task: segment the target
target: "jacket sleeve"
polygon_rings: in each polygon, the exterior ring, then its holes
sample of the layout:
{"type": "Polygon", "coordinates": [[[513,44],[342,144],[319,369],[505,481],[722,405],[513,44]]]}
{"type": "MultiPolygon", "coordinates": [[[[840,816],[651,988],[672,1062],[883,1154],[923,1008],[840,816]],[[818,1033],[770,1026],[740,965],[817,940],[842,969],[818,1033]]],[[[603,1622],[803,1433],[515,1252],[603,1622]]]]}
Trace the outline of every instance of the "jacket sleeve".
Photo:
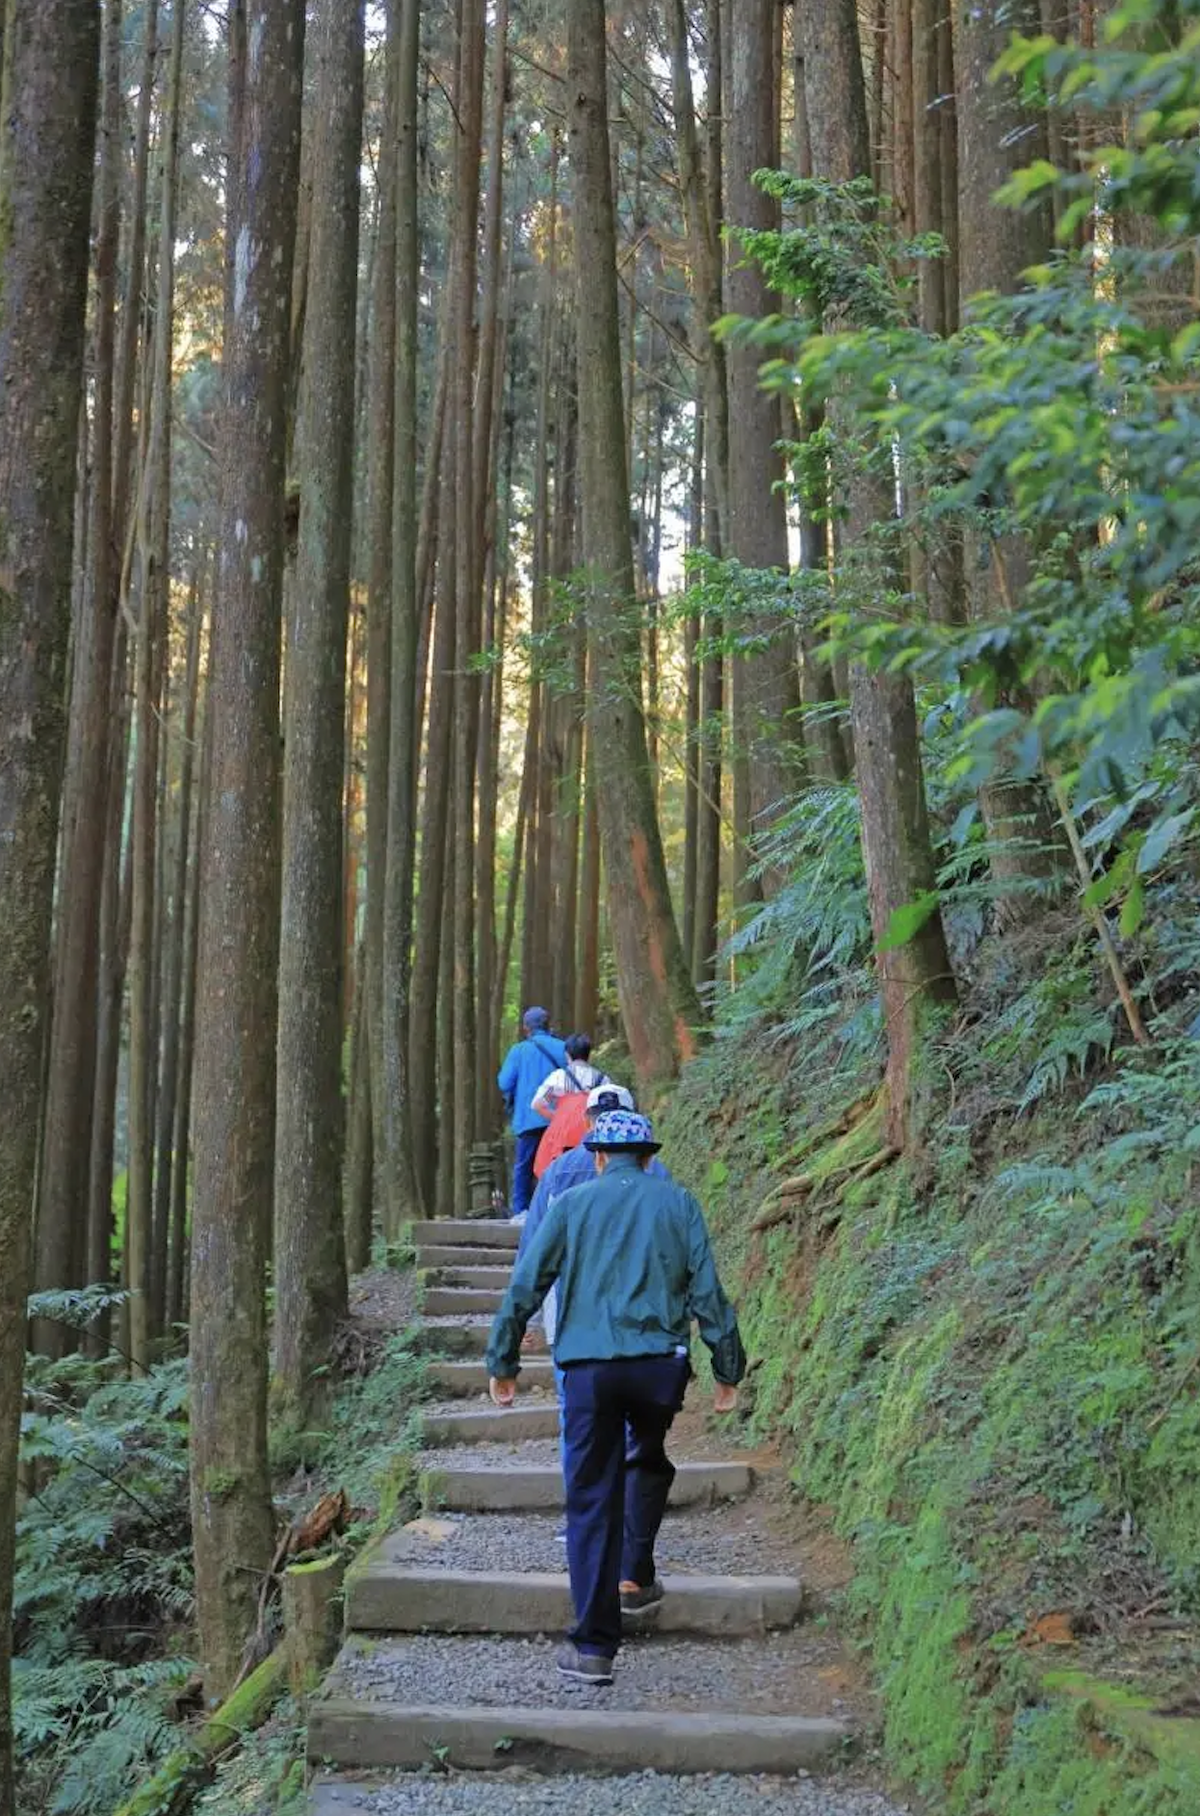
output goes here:
{"type": "Polygon", "coordinates": [[[685,1193],[688,1216],[689,1275],[689,1312],[697,1321],[702,1339],[710,1351],[713,1374],[718,1383],[736,1385],[745,1375],[746,1358],[734,1310],[721,1285],[700,1206],[691,1194],[685,1193]]]}
{"type": "Polygon", "coordinates": [[[512,1047],[508,1052],[497,1076],[498,1089],[507,1102],[514,1094],[518,1076],[518,1062],[516,1048],[512,1047]]]}
{"type": "Polygon", "coordinates": [[[565,1251],[566,1220],[563,1212],[555,1206],[550,1209],[524,1255],[519,1258],[501,1307],[494,1319],[486,1355],[486,1363],[490,1377],[511,1380],[519,1373],[520,1344],[530,1319],[540,1305],[560,1272],[565,1251]]]}

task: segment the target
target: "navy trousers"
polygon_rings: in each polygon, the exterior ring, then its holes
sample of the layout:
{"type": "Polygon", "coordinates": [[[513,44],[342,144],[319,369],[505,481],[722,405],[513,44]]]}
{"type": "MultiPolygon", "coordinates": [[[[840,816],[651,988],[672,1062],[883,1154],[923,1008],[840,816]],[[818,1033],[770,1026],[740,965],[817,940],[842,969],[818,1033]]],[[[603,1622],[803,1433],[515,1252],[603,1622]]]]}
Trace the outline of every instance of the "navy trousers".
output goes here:
{"type": "Polygon", "coordinates": [[[613,1658],[621,1641],[620,1581],[628,1580],[647,1587],[654,1579],[654,1547],[675,1472],[664,1450],[666,1434],[683,1401],[689,1374],[688,1357],[673,1355],[573,1363],[565,1365],[563,1423],[568,1563],[576,1624],[570,1636],[582,1652],[613,1658]]]}
{"type": "Polygon", "coordinates": [[[539,1145],[545,1132],[544,1128],[515,1134],[515,1157],[512,1201],[509,1214],[516,1216],[527,1211],[532,1200],[536,1184],[533,1168],[539,1145]]]}

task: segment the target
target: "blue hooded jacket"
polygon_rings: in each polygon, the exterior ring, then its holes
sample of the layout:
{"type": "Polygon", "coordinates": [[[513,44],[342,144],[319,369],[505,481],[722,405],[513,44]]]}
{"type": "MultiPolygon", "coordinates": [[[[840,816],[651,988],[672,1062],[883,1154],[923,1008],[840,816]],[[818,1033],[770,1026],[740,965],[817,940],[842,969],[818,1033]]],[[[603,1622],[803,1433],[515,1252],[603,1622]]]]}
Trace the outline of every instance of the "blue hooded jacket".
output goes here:
{"type": "Polygon", "coordinates": [[[511,1046],[498,1074],[497,1083],[509,1111],[511,1126],[515,1134],[546,1130],[547,1119],[531,1108],[531,1098],[551,1072],[565,1065],[567,1058],[564,1042],[542,1030],[537,1031],[511,1046]]]}

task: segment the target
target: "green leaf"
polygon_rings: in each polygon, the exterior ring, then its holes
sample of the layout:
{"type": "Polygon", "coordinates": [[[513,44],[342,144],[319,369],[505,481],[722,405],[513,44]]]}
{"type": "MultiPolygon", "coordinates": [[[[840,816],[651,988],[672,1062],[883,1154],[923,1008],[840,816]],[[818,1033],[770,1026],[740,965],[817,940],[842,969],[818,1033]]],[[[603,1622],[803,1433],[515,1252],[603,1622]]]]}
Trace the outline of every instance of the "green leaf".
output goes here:
{"type": "Polygon", "coordinates": [[[883,939],[877,948],[881,952],[887,952],[906,945],[926,923],[939,906],[939,894],[937,890],[924,891],[915,901],[904,905],[893,913],[883,939]]]}
{"type": "Polygon", "coordinates": [[[1182,812],[1159,819],[1152,826],[1138,854],[1137,869],[1139,876],[1148,874],[1158,867],[1169,848],[1191,823],[1196,809],[1188,808],[1182,812]]]}
{"type": "Polygon", "coordinates": [[[1123,905],[1119,919],[1119,928],[1123,937],[1130,938],[1135,935],[1143,922],[1145,911],[1145,898],[1143,885],[1139,877],[1134,884],[1123,905]]]}

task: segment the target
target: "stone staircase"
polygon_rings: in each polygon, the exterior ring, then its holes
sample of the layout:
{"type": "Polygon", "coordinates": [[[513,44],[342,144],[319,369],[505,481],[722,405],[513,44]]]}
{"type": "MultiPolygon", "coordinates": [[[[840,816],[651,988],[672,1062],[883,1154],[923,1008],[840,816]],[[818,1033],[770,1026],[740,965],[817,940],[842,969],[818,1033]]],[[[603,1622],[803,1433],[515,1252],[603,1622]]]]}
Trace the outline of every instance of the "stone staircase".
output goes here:
{"type": "Polygon", "coordinates": [[[803,1586],[785,1567],[773,1575],[744,1572],[773,1558],[761,1517],[762,1471],[744,1457],[705,1458],[703,1431],[683,1432],[671,1447],[678,1469],[659,1549],[666,1597],[621,1651],[613,1688],[569,1685],[555,1673],[554,1651],[572,1616],[560,1528],[563,1487],[557,1460],[558,1417],[551,1362],[545,1354],[524,1356],[517,1406],[505,1412],[491,1406],[482,1355],[519,1235],[508,1222],[474,1220],[415,1225],[411,1231],[426,1312],[419,1331],[432,1395],[423,1424],[423,1517],[382,1539],[352,1571],[347,1584],[345,1644],[309,1714],[308,1754],[315,1769],[312,1816],[344,1816],[348,1810],[409,1807],[391,1779],[386,1803],[375,1804],[368,1773],[442,1770],[451,1774],[514,1767],[554,1773],[802,1774],[845,1751],[848,1724],[826,1708],[803,1714],[795,1705],[815,1679],[812,1629],[805,1629],[803,1586]]]}

